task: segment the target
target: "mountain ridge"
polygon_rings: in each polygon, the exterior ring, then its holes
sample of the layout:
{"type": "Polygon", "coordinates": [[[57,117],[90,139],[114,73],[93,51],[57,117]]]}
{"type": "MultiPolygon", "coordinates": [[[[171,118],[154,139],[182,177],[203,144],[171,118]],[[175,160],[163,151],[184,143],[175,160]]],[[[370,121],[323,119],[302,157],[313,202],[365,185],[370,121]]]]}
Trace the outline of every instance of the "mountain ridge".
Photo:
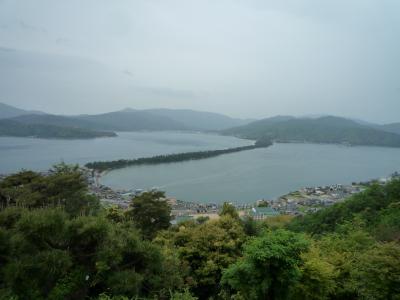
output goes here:
{"type": "Polygon", "coordinates": [[[64,115],[47,114],[45,113],[38,114],[16,109],[16,112],[9,117],[16,121],[22,122],[26,124],[30,123],[35,124],[44,124],[60,126],[76,126],[91,129],[122,131],[153,130],[183,130],[216,131],[251,122],[253,120],[234,118],[218,113],[192,110],[188,109],[168,109],[164,108],[156,109],[147,109],[139,110],[130,108],[126,108],[121,110],[98,114],[64,115]]]}
{"type": "Polygon", "coordinates": [[[60,126],[44,124],[27,124],[9,119],[0,119],[0,136],[25,137],[47,138],[68,139],[85,139],[101,137],[114,137],[117,135],[113,132],[103,131],[98,131],[86,129],[78,127],[64,126],[60,126]]]}
{"type": "Polygon", "coordinates": [[[222,131],[223,134],[238,136],[242,138],[256,139],[267,137],[278,142],[300,142],[323,143],[331,143],[353,145],[400,147],[400,135],[364,125],[350,119],[332,116],[327,116],[314,119],[308,118],[293,118],[278,121],[271,118],[263,119],[244,126],[237,127],[222,131]]]}
{"type": "Polygon", "coordinates": [[[126,108],[118,111],[92,115],[86,114],[72,116],[47,114],[40,112],[35,113],[3,104],[12,115],[21,114],[10,118],[1,119],[13,121],[7,125],[3,125],[3,136],[7,133],[6,128],[12,133],[12,122],[18,122],[19,127],[29,131],[26,126],[40,127],[48,126],[65,127],[64,130],[70,132],[79,129],[90,131],[98,131],[102,134],[111,134],[115,131],[164,131],[168,130],[189,131],[208,131],[250,139],[268,138],[280,142],[334,143],[352,145],[364,145],[400,147],[400,123],[395,123],[382,125],[364,122],[359,120],[328,115],[319,117],[296,117],[285,115],[280,115],[255,121],[233,118],[222,114],[186,109],[168,109],[164,108],[139,110],[130,108],[126,108]]]}
{"type": "Polygon", "coordinates": [[[0,119],[3,119],[10,118],[22,115],[35,114],[46,114],[40,111],[22,109],[9,105],[5,103],[0,102],[0,119]]]}
{"type": "Polygon", "coordinates": [[[247,124],[254,120],[234,118],[223,114],[212,112],[192,110],[190,109],[177,109],[159,108],[154,109],[149,109],[143,110],[160,116],[165,116],[175,120],[182,123],[186,126],[194,129],[201,130],[221,130],[236,126],[243,125],[247,124]]]}

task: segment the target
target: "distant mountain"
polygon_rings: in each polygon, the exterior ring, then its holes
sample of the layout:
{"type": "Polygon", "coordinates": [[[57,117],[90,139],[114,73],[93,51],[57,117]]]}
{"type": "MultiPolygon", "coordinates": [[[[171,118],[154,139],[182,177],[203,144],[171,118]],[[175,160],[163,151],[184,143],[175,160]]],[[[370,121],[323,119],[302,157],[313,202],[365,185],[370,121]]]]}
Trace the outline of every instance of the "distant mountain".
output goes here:
{"type": "Polygon", "coordinates": [[[324,143],[337,143],[353,145],[368,145],[381,146],[400,147],[400,135],[369,127],[348,119],[338,117],[328,116],[314,119],[306,118],[291,118],[280,120],[276,118],[269,118],[254,122],[247,125],[233,128],[222,131],[222,133],[252,139],[258,139],[263,137],[267,137],[279,142],[301,142],[324,143]]]}
{"type": "Polygon", "coordinates": [[[42,124],[24,124],[24,123],[9,119],[2,119],[0,122],[0,136],[32,137],[45,138],[73,139],[83,139],[101,137],[112,137],[117,135],[113,132],[97,131],[74,127],[58,126],[42,124]]]}
{"type": "Polygon", "coordinates": [[[42,124],[56,126],[63,126],[88,129],[93,130],[120,131],[160,130],[187,130],[188,128],[184,125],[168,118],[140,111],[120,111],[95,115],[63,116],[57,115],[25,115],[12,118],[11,120],[26,124],[42,124]]]}
{"type": "Polygon", "coordinates": [[[30,114],[43,114],[42,112],[34,111],[29,111],[17,108],[7,104],[1,103],[0,104],[0,119],[11,118],[17,116],[25,115],[30,114]]]}
{"type": "Polygon", "coordinates": [[[10,120],[19,122],[25,124],[36,124],[58,126],[65,127],[69,127],[82,128],[94,130],[101,129],[102,125],[103,124],[85,120],[78,117],[46,114],[41,115],[33,114],[23,115],[12,118],[10,120]]]}
{"type": "Polygon", "coordinates": [[[356,119],[351,119],[358,123],[375,129],[393,133],[400,134],[400,123],[395,123],[385,124],[383,125],[375,123],[367,122],[362,120],[356,119]]]}
{"type": "Polygon", "coordinates": [[[160,109],[144,110],[124,109],[124,110],[102,114],[92,115],[67,116],[44,114],[40,115],[34,114],[26,114],[17,116],[11,119],[26,124],[44,124],[58,126],[64,126],[77,127],[95,130],[126,131],[155,130],[218,130],[231,125],[244,124],[249,121],[231,118],[220,114],[205,112],[200,112],[189,110],[176,110],[160,109]]]}
{"type": "Polygon", "coordinates": [[[394,133],[399,134],[400,134],[400,123],[390,123],[392,124],[387,124],[380,126],[381,129],[385,131],[394,133]]]}
{"type": "Polygon", "coordinates": [[[127,131],[154,130],[185,130],[192,129],[179,122],[165,116],[158,115],[144,111],[127,110],[112,112],[103,114],[93,115],[82,115],[75,117],[82,121],[90,122],[93,124],[97,124],[98,128],[104,130],[127,131]]]}
{"type": "Polygon", "coordinates": [[[137,131],[186,130],[218,131],[224,134],[237,136],[256,140],[265,137],[276,141],[287,142],[340,143],[354,145],[368,145],[400,147],[400,123],[381,125],[355,120],[331,116],[300,118],[289,116],[277,116],[256,121],[236,119],[221,114],[189,110],[169,109],[154,109],[142,110],[126,109],[119,111],[94,115],[65,116],[46,114],[38,112],[33,113],[4,104],[0,104],[1,112],[4,116],[17,115],[6,120],[11,122],[4,125],[1,135],[10,135],[27,136],[36,135],[35,130],[39,132],[41,136],[46,136],[44,127],[55,136],[57,129],[65,128],[65,132],[60,134],[83,136],[104,136],[113,135],[115,131],[137,131]],[[17,127],[11,131],[13,124],[17,127]],[[233,124],[236,126],[225,129],[233,124]]]}
{"type": "Polygon", "coordinates": [[[211,130],[209,131],[217,130],[221,130],[250,123],[250,122],[254,120],[249,120],[234,118],[221,114],[216,113],[199,111],[183,109],[151,109],[143,111],[156,115],[169,118],[184,125],[185,127],[197,130],[211,130]]]}
{"type": "Polygon", "coordinates": [[[376,128],[380,126],[379,124],[370,122],[355,118],[351,118],[351,120],[356,121],[354,122],[361,124],[359,125],[364,125],[370,127],[376,128]]]}

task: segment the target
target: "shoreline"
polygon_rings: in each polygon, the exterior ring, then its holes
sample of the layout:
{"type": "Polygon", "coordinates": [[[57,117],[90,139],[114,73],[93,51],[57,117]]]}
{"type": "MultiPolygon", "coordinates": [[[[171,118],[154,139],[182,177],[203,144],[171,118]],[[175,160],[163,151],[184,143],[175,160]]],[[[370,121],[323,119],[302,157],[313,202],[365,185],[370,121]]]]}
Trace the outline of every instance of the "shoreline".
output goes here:
{"type": "Polygon", "coordinates": [[[202,151],[189,152],[175,153],[163,155],[158,155],[150,157],[144,157],[132,159],[123,159],[108,161],[99,161],[86,163],[84,166],[94,172],[112,171],[112,170],[135,166],[150,165],[155,165],[188,161],[193,160],[200,160],[215,157],[222,155],[233,153],[261,148],[267,148],[273,145],[271,141],[266,139],[262,139],[256,141],[253,145],[243,146],[223,149],[202,151]]]}
{"type": "MultiPolygon", "coordinates": [[[[400,173],[396,172],[386,177],[378,179],[371,179],[364,181],[344,185],[340,184],[332,184],[324,186],[311,186],[298,189],[279,196],[274,199],[260,199],[247,203],[228,202],[240,211],[247,211],[252,208],[257,207],[262,203],[283,215],[299,215],[311,212],[315,212],[321,209],[343,201],[355,194],[362,192],[371,184],[383,184],[394,179],[400,179],[400,173]]],[[[171,205],[175,215],[180,216],[194,215],[199,216],[211,213],[216,214],[224,203],[208,203],[178,199],[170,195],[167,199],[171,205]]],[[[143,192],[149,191],[153,189],[145,190],[140,189],[132,190],[117,190],[101,184],[98,186],[93,186],[96,191],[101,193],[96,195],[105,203],[127,207],[134,196],[143,192]]]]}

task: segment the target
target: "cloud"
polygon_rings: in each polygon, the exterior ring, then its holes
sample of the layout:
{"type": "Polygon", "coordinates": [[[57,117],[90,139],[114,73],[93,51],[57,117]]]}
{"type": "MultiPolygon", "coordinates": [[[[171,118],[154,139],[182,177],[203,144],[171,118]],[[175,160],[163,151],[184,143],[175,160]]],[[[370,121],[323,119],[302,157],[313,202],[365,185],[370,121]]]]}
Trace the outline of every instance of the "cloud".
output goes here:
{"type": "MultiPolygon", "coordinates": [[[[211,110],[242,117],[260,117],[281,114],[335,114],[380,121],[396,121],[400,105],[398,94],[400,61],[397,56],[400,51],[400,20],[397,15],[400,10],[400,1],[377,0],[287,0],[283,1],[261,0],[237,0],[203,1],[159,0],[113,1],[97,0],[79,1],[44,0],[30,1],[14,0],[0,2],[0,18],[1,22],[0,39],[2,46],[96,60],[116,71],[109,81],[122,89],[104,89],[104,94],[112,98],[115,109],[125,106],[130,94],[136,107],[172,107],[211,110]],[[134,83],[134,88],[127,88],[125,84],[125,80],[134,83]]],[[[71,87],[71,95],[82,99],[94,95],[88,92],[79,93],[79,84],[71,87]]],[[[86,99],[96,104],[91,108],[107,108],[112,105],[105,100],[86,99]]],[[[57,97],[49,91],[49,97],[41,97],[41,103],[51,105],[57,97]]],[[[79,108],[59,103],[58,106],[66,111],[79,108]]],[[[93,80],[104,81],[102,76],[94,74],[93,80]]],[[[37,66],[37,74],[41,73],[43,66],[37,66]]]]}

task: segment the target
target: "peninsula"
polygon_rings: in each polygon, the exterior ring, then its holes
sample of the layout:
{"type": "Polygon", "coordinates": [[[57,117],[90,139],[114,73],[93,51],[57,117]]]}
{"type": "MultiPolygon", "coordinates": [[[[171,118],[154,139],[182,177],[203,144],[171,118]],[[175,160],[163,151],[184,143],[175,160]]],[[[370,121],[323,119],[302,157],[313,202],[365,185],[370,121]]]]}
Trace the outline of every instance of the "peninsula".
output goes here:
{"type": "Polygon", "coordinates": [[[158,164],[179,162],[191,160],[197,160],[209,158],[226,154],[248,150],[252,150],[258,148],[265,148],[271,146],[272,142],[268,139],[262,138],[257,140],[254,145],[243,146],[239,147],[225,149],[215,150],[201,151],[180,153],[163,155],[159,155],[151,157],[146,157],[134,159],[123,159],[111,161],[105,161],[91,162],[86,164],[85,167],[94,170],[99,171],[103,171],[122,168],[130,166],[147,165],[154,165],[158,164]]]}

